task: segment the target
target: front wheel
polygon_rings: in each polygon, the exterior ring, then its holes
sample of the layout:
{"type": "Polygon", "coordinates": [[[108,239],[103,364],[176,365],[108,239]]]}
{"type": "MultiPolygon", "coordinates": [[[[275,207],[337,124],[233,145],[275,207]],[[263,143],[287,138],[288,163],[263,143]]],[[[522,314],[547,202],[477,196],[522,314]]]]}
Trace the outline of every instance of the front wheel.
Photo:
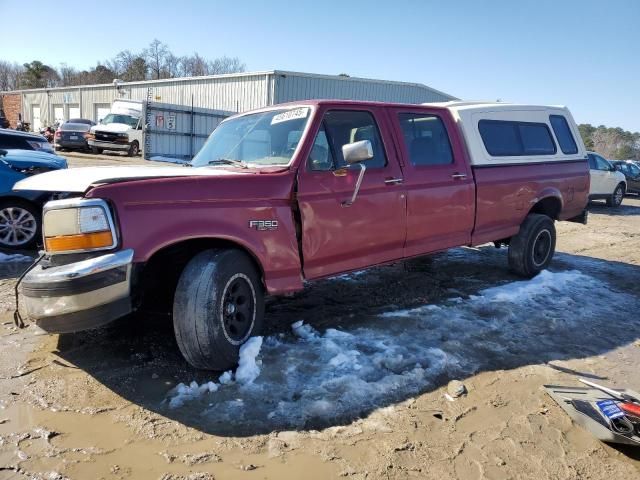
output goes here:
{"type": "Polygon", "coordinates": [[[240,346],[252,336],[260,335],[263,327],[264,315],[264,295],[259,273],[250,258],[240,250],[217,249],[203,251],[191,259],[182,273],[176,288],[173,310],[173,320],[175,335],[180,351],[189,364],[196,368],[221,371],[232,368],[237,364],[240,346]]]}
{"type": "Polygon", "coordinates": [[[40,225],[40,210],[34,205],[18,199],[0,202],[0,247],[10,249],[27,249],[35,246],[36,242],[39,237],[40,225]]]}
{"type": "Polygon", "coordinates": [[[139,145],[137,141],[133,141],[131,144],[129,149],[127,153],[129,157],[133,157],[138,155],[139,151],[139,145]]]}
{"type": "Polygon", "coordinates": [[[520,228],[518,234],[511,238],[509,246],[508,256],[509,266],[515,273],[528,278],[532,278],[547,267],[551,261],[555,251],[556,237],[556,233],[554,223],[550,217],[540,214],[529,214],[525,219],[520,228]]]}
{"type": "Polygon", "coordinates": [[[625,192],[625,188],[623,184],[619,184],[616,188],[613,193],[606,201],[607,205],[611,207],[616,207],[620,206],[623,200],[625,192]]]}
{"type": "Polygon", "coordinates": [[[103,149],[98,147],[91,147],[91,152],[94,154],[101,154],[103,153],[103,149]]]}

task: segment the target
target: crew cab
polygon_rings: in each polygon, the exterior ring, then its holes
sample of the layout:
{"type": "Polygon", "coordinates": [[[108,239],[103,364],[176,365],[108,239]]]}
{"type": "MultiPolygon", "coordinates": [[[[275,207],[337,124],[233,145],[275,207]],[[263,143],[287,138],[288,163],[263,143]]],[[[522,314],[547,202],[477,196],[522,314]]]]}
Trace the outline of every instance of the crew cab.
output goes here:
{"type": "Polygon", "coordinates": [[[93,153],[99,154],[106,150],[124,151],[130,156],[137,156],[140,150],[142,143],[142,120],[143,103],[139,101],[120,99],[114,101],[108,114],[102,119],[98,125],[91,127],[88,137],[88,144],[93,153]]]}
{"type": "Polygon", "coordinates": [[[573,118],[565,107],[472,103],[424,104],[420,105],[320,100],[279,105],[237,115],[221,122],[192,161],[190,167],[100,167],[48,173],[20,182],[17,188],[65,191],[68,197],[47,203],[42,217],[46,257],[26,274],[19,290],[29,318],[48,332],[70,332],[99,326],[150,304],[157,309],[163,300],[172,313],[177,345],[191,366],[222,371],[236,364],[239,348],[250,336],[259,335],[264,323],[264,297],[302,290],[304,282],[458,247],[485,244],[508,245],[508,264],[514,272],[529,278],[549,266],[556,244],[555,220],[585,221],[590,179],[586,153],[573,118]]]}

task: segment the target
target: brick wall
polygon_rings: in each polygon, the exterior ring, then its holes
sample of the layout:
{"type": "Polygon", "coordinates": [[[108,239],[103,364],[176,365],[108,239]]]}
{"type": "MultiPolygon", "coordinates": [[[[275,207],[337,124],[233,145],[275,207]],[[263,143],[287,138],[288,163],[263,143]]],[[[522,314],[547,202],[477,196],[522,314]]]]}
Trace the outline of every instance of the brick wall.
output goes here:
{"type": "Polygon", "coordinates": [[[22,112],[22,98],[21,94],[2,94],[2,108],[6,117],[10,123],[10,128],[15,128],[18,121],[18,114],[22,112]]]}

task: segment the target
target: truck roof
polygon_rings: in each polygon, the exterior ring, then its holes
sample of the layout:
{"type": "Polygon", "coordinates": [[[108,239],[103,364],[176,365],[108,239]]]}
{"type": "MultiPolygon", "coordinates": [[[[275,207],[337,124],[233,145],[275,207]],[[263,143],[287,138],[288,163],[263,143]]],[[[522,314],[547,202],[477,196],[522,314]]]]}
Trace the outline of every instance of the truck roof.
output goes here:
{"type": "Polygon", "coordinates": [[[436,106],[458,111],[499,111],[526,110],[533,111],[537,110],[560,109],[566,110],[566,107],[561,105],[543,105],[521,104],[497,102],[477,101],[450,101],[448,102],[440,102],[426,103],[420,104],[426,106],[436,106]]]}

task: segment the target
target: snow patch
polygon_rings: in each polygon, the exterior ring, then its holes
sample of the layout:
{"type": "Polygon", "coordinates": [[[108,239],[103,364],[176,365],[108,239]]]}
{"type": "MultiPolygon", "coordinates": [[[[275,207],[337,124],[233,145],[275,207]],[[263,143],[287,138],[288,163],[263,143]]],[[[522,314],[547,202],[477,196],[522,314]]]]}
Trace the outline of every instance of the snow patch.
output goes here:
{"type": "Polygon", "coordinates": [[[256,361],[258,355],[264,339],[260,336],[250,338],[246,343],[241,346],[239,354],[239,365],[235,374],[235,381],[243,385],[247,385],[253,383],[260,373],[260,367],[256,361]]]}
{"type": "MultiPolygon", "coordinates": [[[[254,341],[243,352],[243,367],[236,370],[236,382],[228,383],[205,402],[196,397],[188,406],[208,428],[231,433],[312,428],[346,423],[444,384],[452,378],[464,378],[481,370],[515,368],[524,364],[537,364],[554,359],[593,355],[640,334],[640,321],[618,313],[632,311],[637,300],[630,295],[612,290],[606,283],[576,270],[556,273],[546,272],[531,280],[513,282],[479,291],[476,295],[412,309],[397,310],[359,320],[344,329],[317,329],[301,320],[291,325],[291,334],[278,334],[254,341]],[[625,320],[625,329],[610,329],[611,322],[618,319],[625,320]],[[251,378],[250,382],[243,384],[239,378],[251,378]]],[[[231,371],[218,380],[233,379],[231,371]]],[[[187,389],[185,394],[193,394],[194,389],[187,389]]]]}
{"type": "MultiPolygon", "coordinates": [[[[221,386],[234,384],[234,377],[236,382],[241,385],[249,385],[254,382],[260,373],[259,361],[256,359],[260,351],[263,339],[262,337],[252,337],[246,343],[241,346],[239,354],[239,365],[234,375],[232,371],[226,371],[218,378],[219,384],[212,381],[205,382],[200,384],[193,380],[189,385],[181,383],[168,392],[169,401],[168,403],[170,409],[181,407],[186,403],[194,400],[207,393],[217,392],[221,386]]],[[[242,398],[236,400],[242,403],[242,398]]]]}

